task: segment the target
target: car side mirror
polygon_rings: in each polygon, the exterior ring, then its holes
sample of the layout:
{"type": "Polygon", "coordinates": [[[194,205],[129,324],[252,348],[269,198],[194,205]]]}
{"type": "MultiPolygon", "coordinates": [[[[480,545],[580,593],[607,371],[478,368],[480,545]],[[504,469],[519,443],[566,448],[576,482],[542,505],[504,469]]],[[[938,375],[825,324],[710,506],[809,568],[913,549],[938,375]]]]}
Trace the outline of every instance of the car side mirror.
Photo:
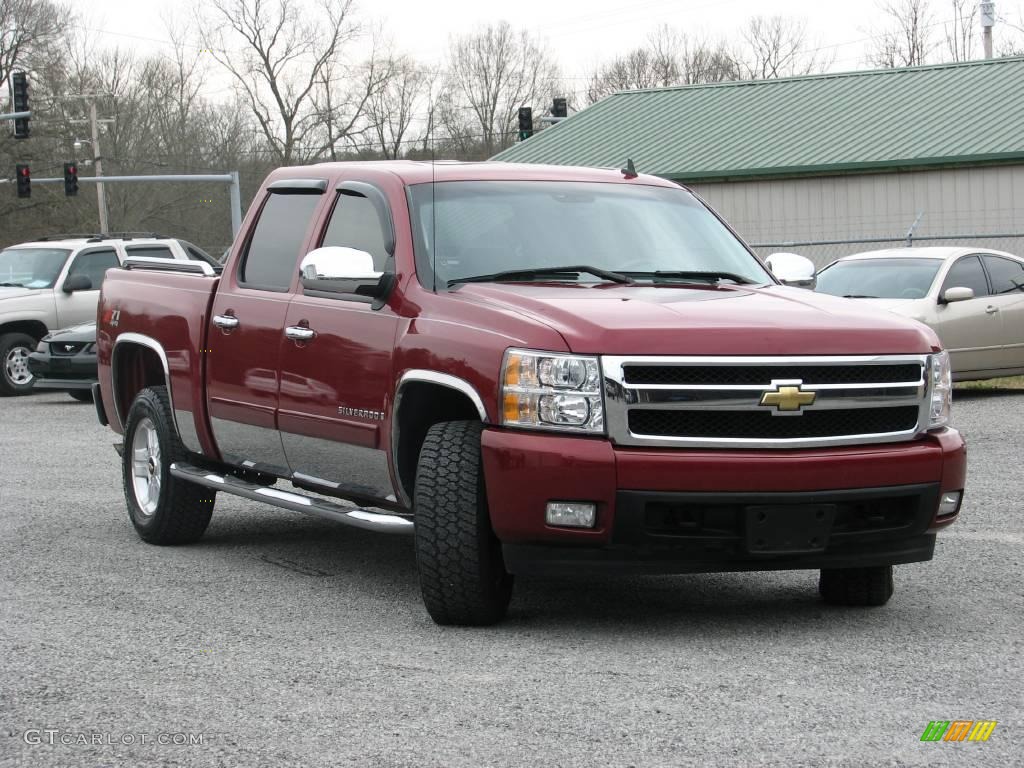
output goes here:
{"type": "Polygon", "coordinates": [[[785,285],[790,286],[814,289],[816,285],[816,271],[813,263],[805,257],[795,253],[779,252],[767,257],[766,262],[773,275],[785,285]]]}
{"type": "Polygon", "coordinates": [[[973,289],[966,287],[952,287],[945,290],[940,297],[939,304],[947,304],[972,299],[975,297],[973,289]]]}
{"type": "Polygon", "coordinates": [[[375,298],[381,298],[389,291],[393,282],[393,276],[374,269],[373,257],[367,252],[353,248],[336,246],[328,246],[315,249],[307,254],[300,263],[300,274],[302,285],[309,290],[343,294],[353,294],[375,298]]]}
{"type": "Polygon", "coordinates": [[[64,281],[62,289],[64,293],[69,294],[77,291],[92,290],[93,287],[91,279],[86,275],[82,274],[69,275],[64,281]]]}

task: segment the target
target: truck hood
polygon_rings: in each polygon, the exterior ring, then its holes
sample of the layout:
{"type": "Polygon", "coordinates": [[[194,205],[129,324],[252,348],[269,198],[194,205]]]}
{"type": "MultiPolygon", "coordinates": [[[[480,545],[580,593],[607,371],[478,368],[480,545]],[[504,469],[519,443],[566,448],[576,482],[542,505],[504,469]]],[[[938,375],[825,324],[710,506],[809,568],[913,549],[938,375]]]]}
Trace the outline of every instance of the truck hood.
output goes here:
{"type": "Polygon", "coordinates": [[[667,286],[606,284],[588,285],[550,285],[503,283],[464,284],[453,294],[465,301],[493,305],[526,314],[560,332],[573,352],[600,354],[757,355],[829,355],[922,354],[939,349],[938,337],[925,325],[849,300],[784,286],[667,286]]]}
{"type": "Polygon", "coordinates": [[[0,286],[0,300],[25,296],[36,292],[35,290],[27,289],[22,287],[0,286]]]}

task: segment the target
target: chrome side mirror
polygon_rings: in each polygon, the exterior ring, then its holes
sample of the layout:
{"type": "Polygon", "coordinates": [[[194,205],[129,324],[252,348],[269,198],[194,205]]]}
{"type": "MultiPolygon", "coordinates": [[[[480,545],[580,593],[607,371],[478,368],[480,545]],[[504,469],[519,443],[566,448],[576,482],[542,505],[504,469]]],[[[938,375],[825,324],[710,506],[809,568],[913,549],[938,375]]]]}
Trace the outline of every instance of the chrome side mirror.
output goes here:
{"type": "Polygon", "coordinates": [[[968,287],[950,287],[943,292],[939,303],[947,304],[972,299],[975,297],[973,289],[968,287]]]}
{"type": "Polygon", "coordinates": [[[393,275],[375,271],[372,254],[353,248],[337,246],[327,246],[312,250],[300,261],[300,276],[303,287],[308,290],[337,294],[346,294],[381,299],[390,289],[393,283],[393,275]]]}
{"type": "Polygon", "coordinates": [[[816,282],[816,272],[813,262],[801,255],[787,252],[778,252],[767,257],[766,263],[771,271],[784,285],[803,288],[814,289],[816,282]]]}

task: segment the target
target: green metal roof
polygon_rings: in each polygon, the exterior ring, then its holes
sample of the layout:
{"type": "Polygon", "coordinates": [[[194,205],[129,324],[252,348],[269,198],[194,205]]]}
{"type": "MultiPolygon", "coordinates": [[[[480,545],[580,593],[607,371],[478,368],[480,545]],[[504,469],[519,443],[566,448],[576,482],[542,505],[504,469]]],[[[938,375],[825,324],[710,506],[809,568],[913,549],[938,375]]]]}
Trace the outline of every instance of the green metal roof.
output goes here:
{"type": "Polygon", "coordinates": [[[619,92],[495,156],[502,161],[620,168],[631,157],[639,171],[683,181],[835,173],[1024,160],[1024,56],[969,63],[619,92]]]}

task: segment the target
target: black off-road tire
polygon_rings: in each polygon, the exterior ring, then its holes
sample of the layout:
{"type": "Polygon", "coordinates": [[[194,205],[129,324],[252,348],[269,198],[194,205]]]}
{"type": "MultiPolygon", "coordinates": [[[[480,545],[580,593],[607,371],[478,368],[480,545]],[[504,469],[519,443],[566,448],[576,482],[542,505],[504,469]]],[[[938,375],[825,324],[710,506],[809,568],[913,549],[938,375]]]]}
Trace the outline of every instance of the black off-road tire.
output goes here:
{"type": "Polygon", "coordinates": [[[485,492],[481,455],[481,423],[468,421],[438,423],[429,429],[419,455],[414,491],[415,545],[422,597],[431,618],[439,625],[483,626],[497,623],[505,616],[512,592],[513,578],[505,568],[500,544],[491,527],[485,492]]]}
{"type": "Polygon", "coordinates": [[[175,462],[187,460],[187,452],[175,430],[166,387],[158,386],[142,389],[133,402],[126,421],[122,469],[124,493],[131,521],[141,539],[154,545],[175,545],[192,543],[200,539],[210,522],[216,495],[215,491],[171,476],[170,465],[175,462]],[[159,446],[159,492],[152,494],[156,501],[155,509],[148,513],[140,506],[134,485],[136,461],[138,457],[133,447],[139,426],[147,424],[152,424],[159,446]]]}
{"type": "Polygon", "coordinates": [[[22,350],[24,357],[24,364],[27,365],[27,354],[32,352],[37,346],[37,340],[27,334],[21,333],[7,333],[0,336],[0,396],[16,396],[30,394],[33,390],[34,377],[30,375],[26,382],[16,383],[9,373],[7,364],[9,355],[16,350],[22,350]]]}
{"type": "Polygon", "coordinates": [[[71,390],[67,393],[75,400],[84,403],[93,403],[92,391],[88,390],[71,390]]]}
{"type": "Polygon", "coordinates": [[[881,606],[886,604],[894,593],[893,572],[893,565],[858,568],[832,569],[822,569],[819,581],[819,593],[825,602],[832,605],[851,606],[881,606]]]}

